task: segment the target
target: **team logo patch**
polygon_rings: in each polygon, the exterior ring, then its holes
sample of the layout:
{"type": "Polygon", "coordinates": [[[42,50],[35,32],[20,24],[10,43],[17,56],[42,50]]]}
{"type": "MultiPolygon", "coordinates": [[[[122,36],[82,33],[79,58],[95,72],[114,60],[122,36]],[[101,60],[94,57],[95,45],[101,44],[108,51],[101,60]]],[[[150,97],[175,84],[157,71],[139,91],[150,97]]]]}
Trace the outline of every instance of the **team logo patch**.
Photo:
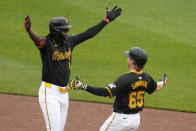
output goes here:
{"type": "Polygon", "coordinates": [[[113,83],[109,84],[108,87],[112,89],[112,88],[116,88],[116,85],[113,83]]]}

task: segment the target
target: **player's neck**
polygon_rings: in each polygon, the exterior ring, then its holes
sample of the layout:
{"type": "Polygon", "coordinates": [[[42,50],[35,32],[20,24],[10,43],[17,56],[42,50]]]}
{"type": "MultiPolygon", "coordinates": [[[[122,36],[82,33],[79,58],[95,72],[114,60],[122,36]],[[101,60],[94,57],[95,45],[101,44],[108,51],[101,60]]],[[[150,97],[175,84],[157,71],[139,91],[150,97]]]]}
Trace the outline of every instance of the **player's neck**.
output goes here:
{"type": "Polygon", "coordinates": [[[137,72],[136,67],[133,65],[132,64],[129,68],[129,71],[132,72],[137,72]]]}
{"type": "Polygon", "coordinates": [[[135,67],[130,67],[129,72],[143,72],[143,70],[138,71],[135,67]]]}
{"type": "Polygon", "coordinates": [[[137,70],[136,69],[132,69],[130,68],[129,72],[137,72],[137,70]]]}

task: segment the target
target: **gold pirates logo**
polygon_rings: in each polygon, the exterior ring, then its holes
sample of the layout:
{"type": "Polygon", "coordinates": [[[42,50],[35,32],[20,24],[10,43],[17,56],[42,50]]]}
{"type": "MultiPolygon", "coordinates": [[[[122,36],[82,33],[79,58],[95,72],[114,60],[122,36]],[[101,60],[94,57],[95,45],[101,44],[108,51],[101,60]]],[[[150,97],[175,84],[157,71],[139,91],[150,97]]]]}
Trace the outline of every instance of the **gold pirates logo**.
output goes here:
{"type": "Polygon", "coordinates": [[[71,53],[70,47],[68,52],[64,52],[64,54],[62,51],[62,53],[57,50],[54,51],[52,55],[52,60],[55,60],[53,61],[57,60],[61,60],[70,59],[71,53]]]}

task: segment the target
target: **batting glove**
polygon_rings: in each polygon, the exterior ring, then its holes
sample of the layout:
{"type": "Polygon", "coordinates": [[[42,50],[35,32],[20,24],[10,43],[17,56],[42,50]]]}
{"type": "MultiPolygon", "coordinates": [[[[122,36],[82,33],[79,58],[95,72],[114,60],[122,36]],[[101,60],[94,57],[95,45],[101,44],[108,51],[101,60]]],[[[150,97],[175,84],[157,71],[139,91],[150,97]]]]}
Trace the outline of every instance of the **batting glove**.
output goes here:
{"type": "Polygon", "coordinates": [[[71,89],[78,90],[76,89],[82,90],[86,90],[87,86],[87,84],[81,82],[77,76],[76,77],[76,81],[73,81],[73,80],[69,82],[69,86],[71,89]]]}
{"type": "Polygon", "coordinates": [[[111,22],[112,21],[117,18],[117,17],[121,15],[122,9],[120,8],[116,8],[119,6],[115,6],[112,10],[111,12],[108,8],[107,6],[106,9],[106,15],[104,19],[107,23],[111,22]]]}
{"type": "Polygon", "coordinates": [[[28,16],[26,16],[24,24],[24,26],[26,30],[26,32],[29,32],[31,29],[31,24],[30,17],[28,16]]]}
{"type": "Polygon", "coordinates": [[[168,78],[167,80],[167,77],[165,73],[160,81],[161,82],[163,82],[163,86],[165,86],[167,82],[168,78]]]}
{"type": "Polygon", "coordinates": [[[74,90],[77,89],[76,85],[76,81],[71,80],[69,83],[69,88],[74,89],[74,90]]]}

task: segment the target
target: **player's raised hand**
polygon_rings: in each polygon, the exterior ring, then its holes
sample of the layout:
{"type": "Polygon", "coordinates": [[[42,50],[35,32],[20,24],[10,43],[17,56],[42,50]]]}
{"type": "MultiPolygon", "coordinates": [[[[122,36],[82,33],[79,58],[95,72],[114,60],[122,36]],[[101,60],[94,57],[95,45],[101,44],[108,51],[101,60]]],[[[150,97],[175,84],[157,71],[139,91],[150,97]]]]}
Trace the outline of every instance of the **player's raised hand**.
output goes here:
{"type": "Polygon", "coordinates": [[[79,89],[86,90],[87,86],[88,85],[80,81],[78,77],[76,75],[76,85],[79,89]]]}
{"type": "Polygon", "coordinates": [[[167,82],[168,79],[167,78],[166,74],[164,74],[161,80],[163,82],[163,86],[165,86],[167,82]]]}
{"type": "Polygon", "coordinates": [[[81,82],[77,76],[76,75],[76,80],[75,81],[71,80],[69,83],[69,87],[72,89],[77,90],[77,89],[82,90],[86,90],[87,86],[87,84],[81,82]]]}
{"type": "Polygon", "coordinates": [[[27,16],[25,18],[24,26],[27,32],[29,32],[31,29],[31,23],[30,18],[31,17],[27,16]]]}
{"type": "Polygon", "coordinates": [[[107,23],[108,23],[114,20],[119,16],[121,15],[122,9],[120,8],[117,7],[119,6],[115,6],[111,11],[107,8],[109,7],[106,7],[106,15],[104,19],[107,23]]]}

